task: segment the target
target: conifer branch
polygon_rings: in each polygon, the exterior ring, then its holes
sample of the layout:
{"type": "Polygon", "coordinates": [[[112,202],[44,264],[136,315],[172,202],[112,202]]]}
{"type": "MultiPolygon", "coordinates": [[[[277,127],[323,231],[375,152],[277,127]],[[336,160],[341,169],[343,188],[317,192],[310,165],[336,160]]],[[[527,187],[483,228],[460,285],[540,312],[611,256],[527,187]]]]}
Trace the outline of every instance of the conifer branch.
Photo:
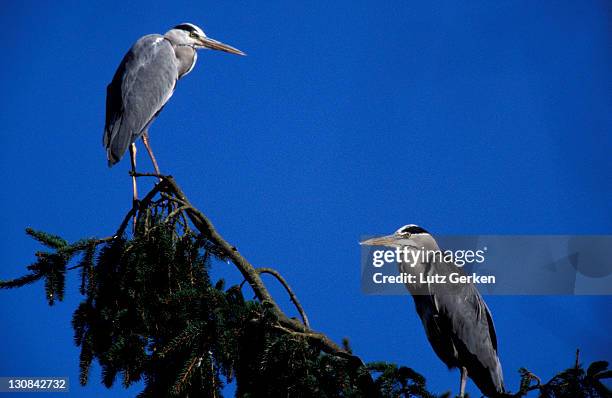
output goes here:
{"type": "MultiPolygon", "coordinates": [[[[425,379],[412,369],[382,362],[366,364],[344,342],[342,348],[324,334],[311,329],[305,311],[288,283],[276,269],[256,268],[232,245],[219,234],[209,219],[191,203],[172,177],[145,173],[136,175],[161,179],[125,216],[115,234],[104,238],[91,238],[69,243],[58,236],[30,229],[26,233],[52,250],[36,252],[37,261],[28,267],[30,274],[8,281],[0,281],[0,288],[20,287],[42,279],[49,304],[63,298],[66,271],[81,268],[80,292],[86,297],[73,316],[75,343],[81,347],[80,366],[80,383],[86,384],[91,363],[96,358],[102,367],[103,383],[110,387],[120,372],[125,386],[145,377],[147,386],[140,396],[158,396],[168,392],[186,396],[206,390],[216,396],[219,390],[217,375],[224,375],[229,382],[235,375],[240,393],[283,391],[287,385],[291,388],[304,388],[312,394],[331,390],[331,397],[347,390],[368,397],[412,396],[426,398],[435,396],[426,390],[425,379]],[[242,275],[253,291],[258,302],[245,299],[237,286],[224,291],[223,279],[212,285],[208,273],[209,255],[233,263],[242,275]],[[274,300],[260,275],[271,274],[285,288],[302,319],[289,318],[274,300]],[[130,221],[136,215],[139,222],[133,237],[123,236],[130,221]],[[199,353],[207,351],[210,357],[210,369],[200,367],[202,359],[199,353]],[[320,370],[323,374],[301,378],[305,369],[320,370]],[[76,266],[66,267],[76,256],[82,256],[76,266]],[[271,373],[275,380],[265,379],[271,373]]],[[[593,362],[585,371],[580,364],[577,350],[574,367],[559,373],[546,383],[524,368],[520,369],[521,380],[518,392],[502,396],[519,398],[536,389],[543,396],[557,396],[564,391],[591,391],[589,397],[608,397],[611,391],[601,381],[612,377],[606,361],[593,362]]]]}
{"type": "Polygon", "coordinates": [[[226,241],[217,231],[210,220],[200,211],[193,206],[172,176],[161,176],[161,182],[156,185],[161,190],[171,194],[186,206],[186,213],[198,231],[215,245],[221,249],[223,253],[238,269],[249,284],[257,297],[262,303],[268,303],[279,320],[279,324],[289,330],[296,333],[307,333],[312,338],[318,341],[323,351],[329,354],[349,359],[362,367],[364,363],[359,357],[347,352],[323,334],[314,332],[297,320],[289,318],[280,308],[267,289],[255,267],[239,252],[237,248],[226,241]]]}
{"type": "Polygon", "coordinates": [[[5,288],[7,289],[19,287],[32,283],[41,279],[44,275],[40,273],[32,273],[10,280],[4,281],[0,279],[0,288],[5,288]]]}

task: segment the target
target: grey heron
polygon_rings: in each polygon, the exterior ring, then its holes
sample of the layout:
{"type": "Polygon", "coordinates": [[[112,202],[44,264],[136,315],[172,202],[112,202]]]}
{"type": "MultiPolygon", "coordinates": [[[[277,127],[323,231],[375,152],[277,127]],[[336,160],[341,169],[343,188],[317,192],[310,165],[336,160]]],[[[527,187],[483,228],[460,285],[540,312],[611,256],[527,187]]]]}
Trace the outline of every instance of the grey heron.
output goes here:
{"type": "MultiPolygon", "coordinates": [[[[435,353],[450,368],[459,368],[461,373],[460,386],[460,397],[464,396],[466,380],[469,375],[484,395],[493,397],[503,395],[504,391],[502,368],[497,353],[497,340],[491,313],[480,294],[473,284],[469,283],[456,284],[420,283],[419,274],[430,275],[446,275],[459,270],[452,262],[441,261],[441,256],[427,262],[426,256],[422,256],[412,263],[399,263],[400,272],[416,275],[415,282],[406,285],[414,300],[416,310],[422,322],[428,339],[435,353]]],[[[441,251],[436,241],[425,229],[411,223],[398,229],[394,234],[364,241],[360,244],[368,246],[383,246],[402,249],[432,251],[441,251]]]]}
{"type": "MultiPolygon", "coordinates": [[[[192,23],[181,23],[162,35],[158,34],[149,34],[138,39],[124,57],[107,89],[106,106],[106,118],[103,141],[107,154],[109,168],[121,159],[129,146],[132,172],[136,170],[136,140],[141,137],[154,166],[156,173],[160,174],[158,165],[149,143],[148,129],[173,94],[177,81],[192,71],[197,61],[197,49],[212,49],[239,55],[245,55],[242,51],[206,36],[202,29],[192,23]]],[[[133,175],[134,200],[137,200],[136,180],[133,175]]]]}

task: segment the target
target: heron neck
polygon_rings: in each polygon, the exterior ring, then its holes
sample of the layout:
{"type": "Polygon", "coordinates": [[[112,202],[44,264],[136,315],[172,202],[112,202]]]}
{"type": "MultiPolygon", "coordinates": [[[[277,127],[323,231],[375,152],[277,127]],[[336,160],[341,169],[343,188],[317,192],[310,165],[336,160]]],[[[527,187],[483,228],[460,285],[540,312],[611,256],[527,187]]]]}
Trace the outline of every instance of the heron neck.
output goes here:
{"type": "Polygon", "coordinates": [[[178,74],[179,78],[184,76],[193,70],[197,59],[197,52],[193,47],[189,46],[174,46],[175,53],[177,62],[178,74]]]}
{"type": "Polygon", "coordinates": [[[403,263],[398,264],[400,272],[415,276],[413,283],[407,283],[406,286],[409,291],[412,295],[425,295],[429,294],[429,288],[428,283],[421,283],[421,275],[428,275],[428,264],[420,262],[415,262],[412,267],[411,264],[403,263]]]}

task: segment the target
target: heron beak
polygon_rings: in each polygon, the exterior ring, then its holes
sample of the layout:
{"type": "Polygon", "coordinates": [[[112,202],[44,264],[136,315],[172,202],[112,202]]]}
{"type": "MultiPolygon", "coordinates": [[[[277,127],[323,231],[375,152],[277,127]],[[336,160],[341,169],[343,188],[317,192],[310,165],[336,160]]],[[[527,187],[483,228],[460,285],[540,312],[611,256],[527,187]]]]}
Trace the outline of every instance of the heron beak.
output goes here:
{"type": "Polygon", "coordinates": [[[360,242],[360,245],[365,246],[393,246],[396,242],[396,237],[393,235],[389,235],[387,236],[386,236],[375,238],[370,239],[360,242]]]}
{"type": "Polygon", "coordinates": [[[199,38],[201,46],[209,49],[218,50],[234,54],[239,55],[245,56],[245,53],[233,47],[210,38],[206,37],[201,37],[199,38]]]}

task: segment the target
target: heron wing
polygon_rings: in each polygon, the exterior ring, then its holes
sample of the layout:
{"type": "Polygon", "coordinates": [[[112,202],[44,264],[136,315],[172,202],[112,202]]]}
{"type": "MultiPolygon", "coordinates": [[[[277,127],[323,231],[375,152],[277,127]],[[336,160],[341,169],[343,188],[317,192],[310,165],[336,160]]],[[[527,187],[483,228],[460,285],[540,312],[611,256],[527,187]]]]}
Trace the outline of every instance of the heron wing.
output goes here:
{"type": "Polygon", "coordinates": [[[131,143],[139,138],[172,95],[178,76],[178,70],[175,58],[174,50],[169,42],[160,35],[147,35],[138,40],[124,57],[107,89],[106,120],[103,143],[107,151],[108,162],[111,166],[119,161],[131,143]]]}
{"type": "MultiPolygon", "coordinates": [[[[443,334],[450,337],[457,352],[459,362],[468,369],[468,374],[485,395],[494,395],[503,391],[503,377],[501,367],[497,353],[497,339],[491,314],[481,295],[472,283],[465,284],[458,284],[432,285],[432,293],[438,314],[439,326],[443,334]]],[[[449,264],[435,264],[440,269],[449,270],[449,264]]],[[[458,269],[451,265],[454,273],[458,269]]]]}

